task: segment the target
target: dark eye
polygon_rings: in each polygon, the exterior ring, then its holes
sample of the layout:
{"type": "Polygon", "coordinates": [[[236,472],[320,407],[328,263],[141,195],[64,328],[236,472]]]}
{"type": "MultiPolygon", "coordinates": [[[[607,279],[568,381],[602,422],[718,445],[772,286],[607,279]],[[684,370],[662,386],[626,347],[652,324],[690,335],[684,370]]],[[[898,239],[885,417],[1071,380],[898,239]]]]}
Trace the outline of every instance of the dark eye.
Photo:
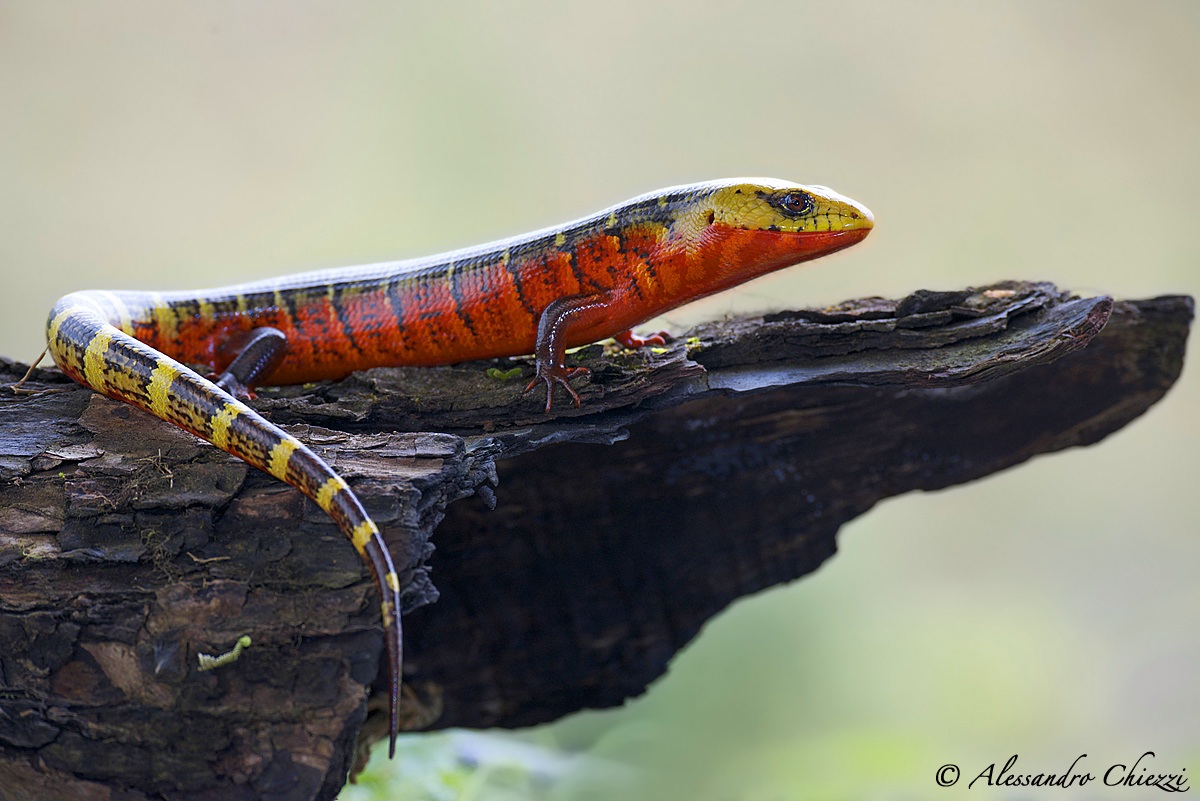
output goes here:
{"type": "Polygon", "coordinates": [[[790,192],[780,197],[779,204],[780,208],[790,214],[799,216],[812,210],[813,204],[811,197],[804,193],[798,192],[790,192]]]}

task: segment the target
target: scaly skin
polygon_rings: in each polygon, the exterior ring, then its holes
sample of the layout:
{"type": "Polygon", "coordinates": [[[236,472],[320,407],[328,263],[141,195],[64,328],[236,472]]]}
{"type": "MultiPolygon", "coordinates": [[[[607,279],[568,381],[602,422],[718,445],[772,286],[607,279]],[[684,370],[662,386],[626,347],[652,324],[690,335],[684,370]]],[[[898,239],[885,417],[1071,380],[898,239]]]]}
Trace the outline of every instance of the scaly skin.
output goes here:
{"type": "Polygon", "coordinates": [[[341,378],[354,371],[378,366],[427,365],[536,353],[537,381],[547,384],[546,410],[550,411],[555,385],[562,385],[578,405],[580,400],[567,381],[581,371],[563,366],[564,349],[611,337],[630,346],[662,341],[656,337],[641,341],[630,329],[666,311],[781,268],[843,249],[863,239],[873,226],[867,209],[829,190],[769,179],[737,179],[671,188],[640,197],[579,221],[488,245],[423,259],[303,274],[220,289],[187,293],[77,292],[60,299],[51,312],[47,334],[51,354],[64,373],[87,387],[155,414],[298,488],[331,516],[367,563],[381,594],[390,672],[391,753],[395,745],[401,661],[399,581],[383,538],[347,484],[305,445],[263,418],[225,389],[245,398],[253,385],[278,385],[341,378]],[[222,373],[221,387],[183,364],[222,373]],[[248,353],[226,374],[240,352],[248,353]]]}

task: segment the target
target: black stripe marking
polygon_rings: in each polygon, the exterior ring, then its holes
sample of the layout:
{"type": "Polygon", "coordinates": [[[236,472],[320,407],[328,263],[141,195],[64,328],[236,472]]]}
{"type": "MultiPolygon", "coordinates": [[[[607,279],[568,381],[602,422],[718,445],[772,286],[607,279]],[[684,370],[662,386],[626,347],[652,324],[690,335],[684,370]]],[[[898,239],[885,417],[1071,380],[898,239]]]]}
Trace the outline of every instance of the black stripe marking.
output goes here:
{"type": "Polygon", "coordinates": [[[520,262],[513,258],[510,253],[510,258],[506,260],[501,259],[501,263],[507,271],[511,278],[521,304],[527,311],[535,319],[539,316],[537,311],[528,301],[521,279],[519,266],[520,262]]]}
{"type": "Polygon", "coordinates": [[[407,339],[406,318],[405,308],[406,304],[405,299],[409,278],[393,278],[386,283],[386,295],[395,317],[398,332],[407,339]]]}
{"type": "Polygon", "coordinates": [[[284,290],[280,292],[280,298],[283,302],[284,308],[290,321],[296,325],[298,308],[297,295],[301,293],[296,290],[284,290]]]}
{"type": "Polygon", "coordinates": [[[165,304],[172,310],[176,317],[177,327],[186,321],[190,321],[199,318],[200,314],[200,303],[198,298],[194,299],[187,299],[180,301],[173,301],[165,304]]]}
{"type": "Polygon", "coordinates": [[[582,292],[589,284],[593,288],[600,288],[598,283],[589,277],[584,275],[578,265],[573,253],[570,251],[565,250],[561,251],[566,257],[573,275],[582,292]]]}
{"type": "Polygon", "coordinates": [[[470,317],[465,308],[465,300],[462,293],[460,283],[460,271],[471,269],[471,262],[461,263],[457,262],[451,264],[448,270],[449,291],[455,304],[457,317],[461,320],[473,337],[479,336],[470,317]]]}
{"type": "Polygon", "coordinates": [[[657,268],[651,260],[643,260],[641,263],[645,270],[654,281],[658,283],[658,277],[657,268]]]}
{"type": "Polygon", "coordinates": [[[210,301],[210,305],[213,307],[215,319],[236,314],[238,311],[238,305],[235,298],[227,298],[214,301],[210,301]]]}
{"type": "Polygon", "coordinates": [[[343,304],[343,296],[348,284],[335,284],[333,296],[331,303],[343,332],[350,346],[361,354],[362,350],[355,338],[355,329],[343,304]]]}

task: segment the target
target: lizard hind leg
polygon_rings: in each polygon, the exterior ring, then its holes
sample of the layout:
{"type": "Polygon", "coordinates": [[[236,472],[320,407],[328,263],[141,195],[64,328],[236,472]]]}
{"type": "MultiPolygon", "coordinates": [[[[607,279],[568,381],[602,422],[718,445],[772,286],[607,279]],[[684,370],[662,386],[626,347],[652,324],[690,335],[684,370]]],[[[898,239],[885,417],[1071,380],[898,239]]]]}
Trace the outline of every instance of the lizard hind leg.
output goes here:
{"type": "Polygon", "coordinates": [[[226,350],[237,349],[236,356],[222,372],[213,378],[214,383],[240,400],[255,399],[254,388],[266,382],[287,351],[287,338],[283,332],[271,327],[258,327],[239,337],[236,341],[225,345],[226,350]]]}
{"type": "Polygon", "coordinates": [[[545,412],[549,413],[552,407],[554,390],[557,384],[564,387],[577,408],[581,405],[579,394],[569,385],[569,379],[577,375],[586,375],[589,371],[584,367],[566,368],[564,361],[568,341],[578,341],[578,336],[603,329],[605,318],[609,315],[610,299],[604,292],[558,298],[547,306],[540,316],[536,342],[536,375],[523,392],[528,393],[541,381],[545,383],[547,390],[545,412]]]}

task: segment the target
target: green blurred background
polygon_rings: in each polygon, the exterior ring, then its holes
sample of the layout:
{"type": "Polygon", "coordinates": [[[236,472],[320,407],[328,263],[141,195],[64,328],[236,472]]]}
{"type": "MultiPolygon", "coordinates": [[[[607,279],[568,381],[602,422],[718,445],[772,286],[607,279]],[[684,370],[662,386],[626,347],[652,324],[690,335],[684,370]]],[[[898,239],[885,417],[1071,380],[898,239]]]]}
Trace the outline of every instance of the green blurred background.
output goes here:
{"type": "MultiPolygon", "coordinates": [[[[765,175],[828,185],[869,205],[878,228],[863,246],[670,314],[673,326],[739,311],[822,304],[856,296],[964,286],[1005,278],[1049,279],[1075,291],[1141,297],[1200,290],[1200,151],[1200,6],[1193,2],[503,3],[124,2],[0,4],[0,268],[8,280],[0,306],[0,352],[27,360],[41,349],[45,314],[56,297],[78,288],[186,288],[259,278],[305,269],[429,254],[563,221],[662,185],[737,175],[765,175]]],[[[1194,367],[1149,415],[1096,447],[1053,455],[966,487],[893,499],[842,530],[840,555],[809,579],[740,602],[712,622],[647,695],[618,710],[585,714],[519,735],[458,733],[407,739],[396,763],[380,760],[344,798],[699,800],[1151,797],[1148,791],[941,790],[933,782],[937,766],[955,761],[968,776],[1017,752],[1023,771],[1060,771],[1083,752],[1092,771],[1156,750],[1155,768],[1200,775],[1200,541],[1196,536],[1200,505],[1200,387],[1194,367]]]]}

